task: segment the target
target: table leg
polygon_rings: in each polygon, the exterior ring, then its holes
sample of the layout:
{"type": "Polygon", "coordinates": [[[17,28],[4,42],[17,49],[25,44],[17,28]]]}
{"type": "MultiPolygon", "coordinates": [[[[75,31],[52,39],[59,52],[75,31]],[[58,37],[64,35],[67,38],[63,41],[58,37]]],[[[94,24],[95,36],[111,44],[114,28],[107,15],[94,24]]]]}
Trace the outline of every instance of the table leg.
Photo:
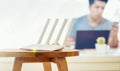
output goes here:
{"type": "Polygon", "coordinates": [[[68,68],[67,63],[65,58],[55,58],[55,62],[57,65],[59,71],[68,71],[68,68]]]}
{"type": "Polygon", "coordinates": [[[51,64],[50,62],[43,62],[44,71],[52,71],[51,64]]]}
{"type": "Polygon", "coordinates": [[[13,71],[21,71],[22,67],[22,64],[23,62],[21,58],[15,58],[14,64],[13,71]]]}

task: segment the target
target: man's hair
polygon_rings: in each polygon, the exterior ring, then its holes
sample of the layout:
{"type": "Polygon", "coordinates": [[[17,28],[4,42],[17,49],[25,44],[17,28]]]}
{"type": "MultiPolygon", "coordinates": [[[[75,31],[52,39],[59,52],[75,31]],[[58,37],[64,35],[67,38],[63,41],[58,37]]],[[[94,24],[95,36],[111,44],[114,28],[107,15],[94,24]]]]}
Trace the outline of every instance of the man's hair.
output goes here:
{"type": "MultiPolygon", "coordinates": [[[[96,0],[89,0],[89,5],[92,5],[95,1],[96,0]]],[[[97,1],[102,1],[106,3],[109,1],[107,0],[99,0],[97,1]]]]}

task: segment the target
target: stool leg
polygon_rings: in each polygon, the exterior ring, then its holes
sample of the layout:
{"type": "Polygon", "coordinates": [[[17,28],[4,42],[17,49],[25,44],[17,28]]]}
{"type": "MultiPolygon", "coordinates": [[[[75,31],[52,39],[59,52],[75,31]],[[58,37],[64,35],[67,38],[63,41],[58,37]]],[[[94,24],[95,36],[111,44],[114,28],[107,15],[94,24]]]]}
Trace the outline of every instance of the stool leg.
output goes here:
{"type": "Polygon", "coordinates": [[[21,58],[15,58],[14,64],[13,71],[21,71],[22,65],[23,62],[21,58]]]}
{"type": "Polygon", "coordinates": [[[57,65],[59,71],[68,71],[67,63],[65,58],[55,58],[55,62],[57,65]]]}
{"type": "Polygon", "coordinates": [[[50,62],[45,62],[43,63],[44,71],[52,71],[51,64],[50,62]]]}

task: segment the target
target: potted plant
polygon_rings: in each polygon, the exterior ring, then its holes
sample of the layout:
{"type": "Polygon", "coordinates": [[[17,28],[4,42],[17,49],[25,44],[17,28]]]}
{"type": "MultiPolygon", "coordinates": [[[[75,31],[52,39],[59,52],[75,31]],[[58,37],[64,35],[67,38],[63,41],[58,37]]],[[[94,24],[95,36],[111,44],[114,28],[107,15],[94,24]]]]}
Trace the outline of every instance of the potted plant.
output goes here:
{"type": "Polygon", "coordinates": [[[96,39],[97,43],[95,45],[97,53],[100,54],[106,54],[107,46],[106,42],[105,44],[106,41],[104,37],[99,37],[96,39]]]}

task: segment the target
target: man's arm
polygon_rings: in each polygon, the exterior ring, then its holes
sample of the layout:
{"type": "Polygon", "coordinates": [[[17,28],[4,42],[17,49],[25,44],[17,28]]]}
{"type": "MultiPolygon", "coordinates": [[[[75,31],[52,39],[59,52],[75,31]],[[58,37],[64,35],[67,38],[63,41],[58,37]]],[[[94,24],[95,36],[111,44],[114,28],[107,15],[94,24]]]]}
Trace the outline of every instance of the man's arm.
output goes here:
{"type": "Polygon", "coordinates": [[[68,38],[65,45],[67,46],[65,47],[70,47],[70,46],[75,44],[75,39],[73,38],[68,38]]]}
{"type": "Polygon", "coordinates": [[[118,42],[119,44],[117,33],[118,35],[118,25],[116,24],[112,26],[110,31],[111,37],[110,35],[108,43],[110,47],[118,47],[118,42]]]}

